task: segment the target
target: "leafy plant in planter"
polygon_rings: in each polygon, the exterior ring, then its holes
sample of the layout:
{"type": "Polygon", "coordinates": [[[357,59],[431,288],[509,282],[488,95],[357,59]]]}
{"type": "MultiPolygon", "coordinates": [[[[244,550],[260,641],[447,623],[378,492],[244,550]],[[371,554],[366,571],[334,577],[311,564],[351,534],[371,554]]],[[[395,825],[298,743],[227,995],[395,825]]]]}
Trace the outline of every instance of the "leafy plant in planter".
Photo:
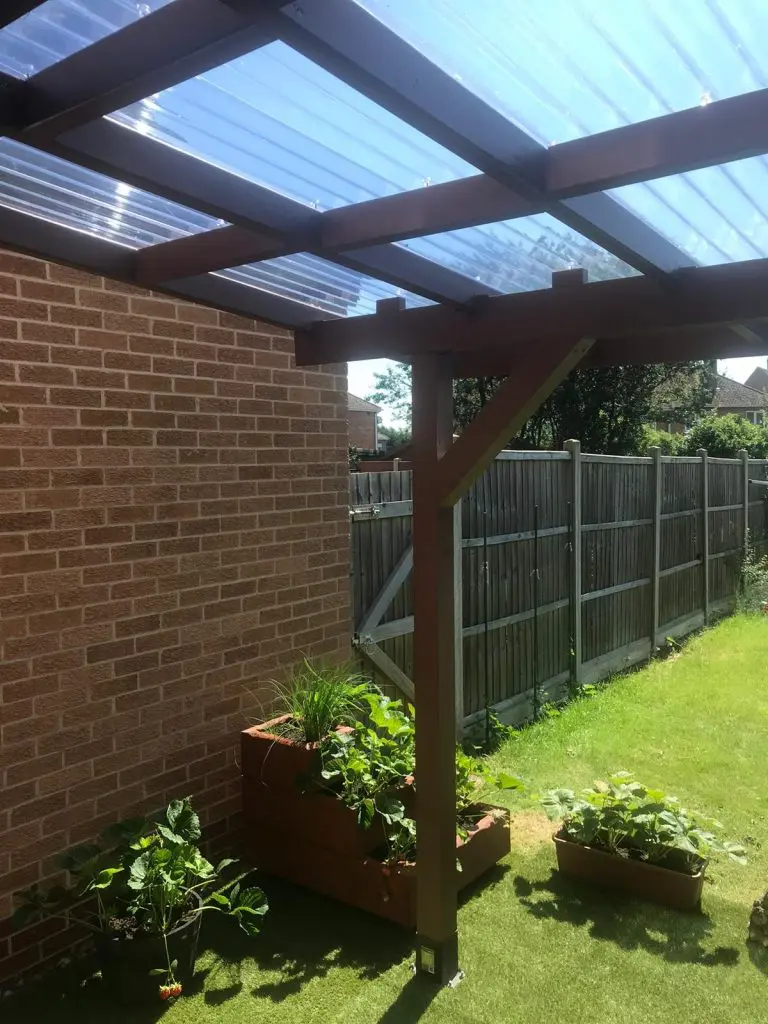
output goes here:
{"type": "MultiPolygon", "coordinates": [[[[413,860],[416,847],[416,828],[407,806],[418,787],[415,777],[415,729],[412,706],[404,710],[401,702],[378,693],[367,693],[364,698],[368,711],[365,721],[358,720],[349,732],[330,734],[321,744],[322,782],[357,814],[359,824],[367,828],[380,819],[383,824],[387,862],[413,860]]],[[[481,760],[456,748],[457,836],[466,840],[474,822],[485,813],[472,811],[483,783],[497,788],[519,788],[522,784],[520,780],[505,773],[495,777],[481,760]]]]}
{"type": "Polygon", "coordinates": [[[746,863],[745,850],[739,844],[721,839],[718,834],[722,827],[717,821],[682,807],[676,798],[637,782],[629,772],[619,772],[585,790],[578,797],[572,790],[558,789],[543,795],[542,804],[550,819],[562,820],[561,837],[573,843],[596,848],[620,857],[639,860],[691,875],[697,874],[712,855],[723,854],[740,863],[746,863]]]}
{"type": "MultiPolygon", "coordinates": [[[[201,836],[200,823],[188,798],[173,801],[157,820],[139,818],[119,823],[103,830],[99,844],[77,847],[60,858],[60,866],[69,872],[72,884],[43,891],[36,886],[21,895],[21,904],[13,919],[16,927],[24,927],[46,917],[64,917],[93,931],[102,960],[103,974],[114,973],[123,978],[122,961],[149,965],[148,974],[164,978],[158,992],[163,1000],[179,995],[182,989],[178,959],[172,956],[171,945],[175,943],[188,957],[187,967],[192,971],[201,915],[210,910],[234,917],[246,934],[255,935],[268,908],[263,892],[256,887],[242,888],[242,876],[222,885],[222,873],[236,862],[227,858],[215,866],[202,855],[196,844],[201,836]],[[157,953],[164,959],[161,965],[150,961],[157,953]]],[[[139,978],[130,982],[141,987],[139,978]]]]}

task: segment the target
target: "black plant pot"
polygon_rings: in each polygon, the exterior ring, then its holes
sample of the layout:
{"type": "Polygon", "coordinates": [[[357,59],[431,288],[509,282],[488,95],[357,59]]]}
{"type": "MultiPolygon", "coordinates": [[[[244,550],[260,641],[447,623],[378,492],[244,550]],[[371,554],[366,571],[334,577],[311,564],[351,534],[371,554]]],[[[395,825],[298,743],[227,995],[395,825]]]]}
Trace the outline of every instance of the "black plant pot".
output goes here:
{"type": "MultiPolygon", "coordinates": [[[[99,936],[97,940],[97,951],[104,989],[119,1000],[135,1003],[159,1000],[159,985],[165,983],[166,977],[149,974],[152,970],[164,967],[167,961],[163,938],[142,936],[130,938],[99,936]]],[[[183,984],[191,981],[196,961],[202,915],[198,913],[182,923],[166,935],[171,962],[178,961],[175,973],[176,979],[183,984]]]]}

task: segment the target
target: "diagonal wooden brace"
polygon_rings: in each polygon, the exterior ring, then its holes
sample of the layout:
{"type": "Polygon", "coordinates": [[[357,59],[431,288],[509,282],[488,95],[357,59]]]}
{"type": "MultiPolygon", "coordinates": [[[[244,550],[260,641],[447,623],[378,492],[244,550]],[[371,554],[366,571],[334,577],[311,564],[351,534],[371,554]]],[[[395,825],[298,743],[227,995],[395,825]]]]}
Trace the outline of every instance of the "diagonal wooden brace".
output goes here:
{"type": "Polygon", "coordinates": [[[556,387],[585,356],[593,343],[593,339],[581,339],[576,342],[572,338],[542,343],[533,347],[530,355],[515,374],[509,377],[438,462],[433,482],[436,492],[436,498],[443,507],[452,506],[485,471],[502,447],[524,424],[556,387]]]}

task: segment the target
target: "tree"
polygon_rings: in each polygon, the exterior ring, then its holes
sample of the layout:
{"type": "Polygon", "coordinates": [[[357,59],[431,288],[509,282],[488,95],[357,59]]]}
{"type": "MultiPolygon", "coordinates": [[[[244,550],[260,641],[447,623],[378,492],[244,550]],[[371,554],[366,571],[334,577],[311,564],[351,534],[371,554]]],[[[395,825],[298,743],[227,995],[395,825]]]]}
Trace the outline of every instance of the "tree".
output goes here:
{"type": "Polygon", "coordinates": [[[768,454],[768,431],[764,427],[752,424],[744,418],[734,414],[721,416],[712,416],[698,421],[684,436],[679,451],[680,455],[695,455],[699,449],[705,449],[711,457],[734,458],[741,449],[747,450],[751,458],[764,459],[768,454]]]}
{"type": "Polygon", "coordinates": [[[379,427],[379,437],[381,441],[385,442],[386,447],[391,448],[410,443],[412,437],[410,429],[406,427],[395,427],[383,425],[379,427]]]}
{"type": "Polygon", "coordinates": [[[403,422],[410,432],[412,413],[412,377],[410,364],[397,362],[383,371],[374,374],[375,386],[373,391],[366,396],[367,400],[377,404],[387,406],[397,420],[403,422]]]}

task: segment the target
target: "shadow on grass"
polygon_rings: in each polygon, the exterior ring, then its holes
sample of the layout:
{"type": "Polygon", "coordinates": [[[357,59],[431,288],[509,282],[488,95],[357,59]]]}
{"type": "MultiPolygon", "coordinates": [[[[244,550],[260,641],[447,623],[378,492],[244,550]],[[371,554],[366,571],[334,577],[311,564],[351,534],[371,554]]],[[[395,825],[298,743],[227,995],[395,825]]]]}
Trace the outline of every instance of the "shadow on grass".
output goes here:
{"type": "Polygon", "coordinates": [[[394,925],[277,879],[259,875],[259,883],[269,898],[270,909],[258,938],[249,943],[236,928],[221,928],[232,923],[217,919],[207,933],[205,947],[215,953],[217,961],[206,979],[205,1003],[217,1005],[239,992],[245,984],[241,963],[246,958],[250,969],[280,974],[279,980],[267,980],[251,989],[251,995],[279,1002],[297,994],[309,981],[325,977],[332,969],[351,969],[360,980],[373,980],[409,955],[413,945],[413,936],[394,925]]]}
{"type": "Polygon", "coordinates": [[[626,950],[644,950],[659,956],[670,963],[695,964],[706,966],[735,966],[739,959],[739,951],[732,947],[705,948],[704,942],[712,934],[713,924],[709,916],[701,912],[688,913],[671,910],[626,898],[607,890],[599,890],[553,871],[549,879],[534,883],[518,875],[514,881],[515,890],[522,906],[534,917],[567,923],[577,927],[588,927],[591,938],[612,942],[626,950]]]}
{"type": "Polygon", "coordinates": [[[755,967],[764,974],[768,975],[768,949],[758,946],[753,943],[748,943],[748,949],[750,960],[755,967]]]}
{"type": "MultiPolygon", "coordinates": [[[[277,1003],[297,995],[306,984],[339,968],[351,969],[360,980],[372,980],[407,957],[413,948],[413,935],[391,924],[279,880],[260,875],[257,880],[269,898],[270,908],[259,936],[250,940],[233,921],[211,914],[204,918],[199,951],[204,964],[184,986],[184,997],[203,994],[205,1005],[219,1007],[246,990],[253,997],[277,1003]],[[265,970],[280,977],[248,987],[265,970]]],[[[29,984],[16,996],[0,1001],[1,1024],[105,1024],[156,1024],[168,1007],[161,1001],[122,1007],[102,985],[94,960],[80,960],[64,969],[49,971],[41,982],[29,984]]],[[[395,1004],[406,1007],[417,1000],[416,989],[408,985],[395,1004]]],[[[393,1021],[399,1018],[384,1016],[384,1020],[393,1021]]]]}

